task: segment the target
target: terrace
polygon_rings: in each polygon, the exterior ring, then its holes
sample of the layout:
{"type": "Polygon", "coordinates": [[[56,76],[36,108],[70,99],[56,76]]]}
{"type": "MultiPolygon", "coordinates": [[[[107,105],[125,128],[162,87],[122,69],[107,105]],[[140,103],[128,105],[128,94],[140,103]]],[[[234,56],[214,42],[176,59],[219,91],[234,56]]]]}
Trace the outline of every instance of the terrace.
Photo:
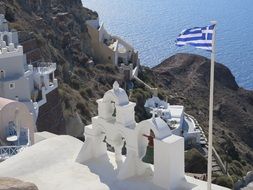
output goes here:
{"type": "Polygon", "coordinates": [[[46,62],[40,62],[42,63],[38,63],[36,66],[36,67],[33,68],[34,72],[36,72],[40,74],[40,75],[44,75],[49,74],[55,71],[56,69],[56,63],[46,62]]]}

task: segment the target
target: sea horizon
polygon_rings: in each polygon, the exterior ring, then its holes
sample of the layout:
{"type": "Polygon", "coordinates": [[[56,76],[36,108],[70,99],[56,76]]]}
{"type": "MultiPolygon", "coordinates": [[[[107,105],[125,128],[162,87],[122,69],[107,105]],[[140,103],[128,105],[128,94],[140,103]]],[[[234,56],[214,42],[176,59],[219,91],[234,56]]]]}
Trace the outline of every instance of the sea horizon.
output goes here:
{"type": "Polygon", "coordinates": [[[203,2],[199,0],[195,0],[190,3],[185,0],[180,0],[176,1],[170,0],[165,1],[163,0],[154,1],[148,0],[144,2],[139,0],[111,0],[110,2],[106,0],[87,0],[82,2],[84,6],[98,13],[101,23],[103,22],[107,31],[114,35],[118,35],[134,46],[135,50],[139,51],[141,65],[150,67],[154,67],[171,56],[177,53],[192,53],[204,56],[210,59],[210,53],[202,50],[197,50],[189,46],[180,48],[175,45],[176,36],[184,29],[199,26],[209,25],[211,20],[217,20],[216,62],[222,63],[230,69],[234,76],[239,86],[249,90],[253,90],[253,64],[250,63],[253,59],[253,38],[248,38],[253,28],[253,22],[247,22],[249,14],[253,16],[253,8],[251,0],[242,1],[237,0],[230,2],[214,0],[211,2],[203,2]]]}

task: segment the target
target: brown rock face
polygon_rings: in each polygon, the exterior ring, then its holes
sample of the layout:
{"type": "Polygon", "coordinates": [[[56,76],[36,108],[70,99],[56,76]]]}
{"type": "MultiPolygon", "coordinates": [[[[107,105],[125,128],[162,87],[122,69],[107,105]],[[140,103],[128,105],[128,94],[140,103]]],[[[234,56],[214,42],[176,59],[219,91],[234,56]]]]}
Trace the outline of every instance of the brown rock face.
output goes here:
{"type": "Polygon", "coordinates": [[[53,91],[46,95],[47,101],[47,103],[40,107],[39,110],[39,115],[37,121],[37,127],[38,131],[48,131],[57,134],[66,134],[65,124],[63,116],[63,113],[60,100],[59,94],[57,89],[53,91]]]}
{"type": "MultiPolygon", "coordinates": [[[[159,81],[165,89],[169,89],[172,93],[176,93],[188,102],[181,101],[186,107],[192,113],[206,126],[208,125],[207,120],[208,122],[209,81],[210,73],[210,60],[204,57],[190,54],[176,54],[152,69],[157,74],[159,81]],[[169,84],[165,82],[170,80],[169,84]],[[192,106],[190,108],[186,105],[192,106]]],[[[233,138],[238,137],[252,149],[253,147],[253,140],[252,142],[253,134],[253,103],[252,105],[253,92],[240,88],[237,84],[234,77],[229,69],[222,64],[216,63],[215,66],[215,80],[214,103],[215,129],[215,133],[223,138],[220,133],[222,129],[234,134],[233,138]]]]}
{"type": "MultiPolygon", "coordinates": [[[[217,63],[215,65],[214,104],[214,129],[213,133],[214,141],[214,145],[224,162],[227,159],[230,174],[236,176],[243,176],[249,171],[253,169],[253,100],[253,91],[246,90],[238,86],[233,75],[228,68],[221,64],[217,63]]],[[[203,128],[206,134],[208,134],[209,94],[210,60],[201,56],[190,54],[177,54],[169,58],[154,68],[144,70],[143,79],[147,82],[156,81],[155,85],[159,87],[160,93],[164,98],[168,97],[171,104],[181,104],[185,106],[186,111],[197,119],[203,128]]]]}
{"type": "Polygon", "coordinates": [[[38,188],[32,183],[28,182],[24,182],[20,180],[13,178],[2,177],[1,179],[0,177],[0,190],[38,190],[38,188]]]}

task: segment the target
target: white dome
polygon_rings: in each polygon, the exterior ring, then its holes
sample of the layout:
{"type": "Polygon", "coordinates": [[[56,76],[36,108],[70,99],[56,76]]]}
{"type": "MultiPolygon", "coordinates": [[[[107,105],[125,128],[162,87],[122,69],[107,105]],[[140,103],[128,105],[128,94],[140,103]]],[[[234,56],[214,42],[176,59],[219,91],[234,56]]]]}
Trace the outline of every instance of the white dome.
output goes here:
{"type": "Polygon", "coordinates": [[[119,85],[117,81],[115,81],[113,85],[113,89],[106,92],[103,98],[103,102],[114,101],[116,105],[120,105],[121,106],[129,104],[129,100],[127,95],[125,91],[124,89],[123,91],[123,89],[119,87],[119,85]]]}

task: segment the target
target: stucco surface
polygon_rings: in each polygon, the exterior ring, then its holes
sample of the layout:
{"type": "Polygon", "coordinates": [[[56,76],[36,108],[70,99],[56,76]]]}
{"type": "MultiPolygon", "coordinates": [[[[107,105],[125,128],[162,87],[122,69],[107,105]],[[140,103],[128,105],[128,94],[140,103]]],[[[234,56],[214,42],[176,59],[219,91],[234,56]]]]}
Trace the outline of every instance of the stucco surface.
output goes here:
{"type": "MultiPolygon", "coordinates": [[[[149,190],[154,189],[160,190],[161,188],[151,184],[152,176],[148,175],[140,177],[136,177],[121,181],[116,178],[119,165],[115,161],[113,153],[108,153],[108,156],[103,156],[99,158],[88,161],[86,164],[79,164],[74,161],[83,144],[84,143],[70,136],[57,136],[42,141],[34,145],[0,164],[0,177],[13,177],[34,183],[40,190],[56,190],[54,189],[68,190],[72,189],[79,190],[93,190],[122,189],[126,190],[135,189],[145,189],[149,190]]],[[[187,183],[186,181],[187,188],[182,184],[182,189],[204,190],[206,186],[206,183],[186,176],[187,183]]],[[[214,185],[213,189],[218,190],[226,189],[214,185]]]]}

